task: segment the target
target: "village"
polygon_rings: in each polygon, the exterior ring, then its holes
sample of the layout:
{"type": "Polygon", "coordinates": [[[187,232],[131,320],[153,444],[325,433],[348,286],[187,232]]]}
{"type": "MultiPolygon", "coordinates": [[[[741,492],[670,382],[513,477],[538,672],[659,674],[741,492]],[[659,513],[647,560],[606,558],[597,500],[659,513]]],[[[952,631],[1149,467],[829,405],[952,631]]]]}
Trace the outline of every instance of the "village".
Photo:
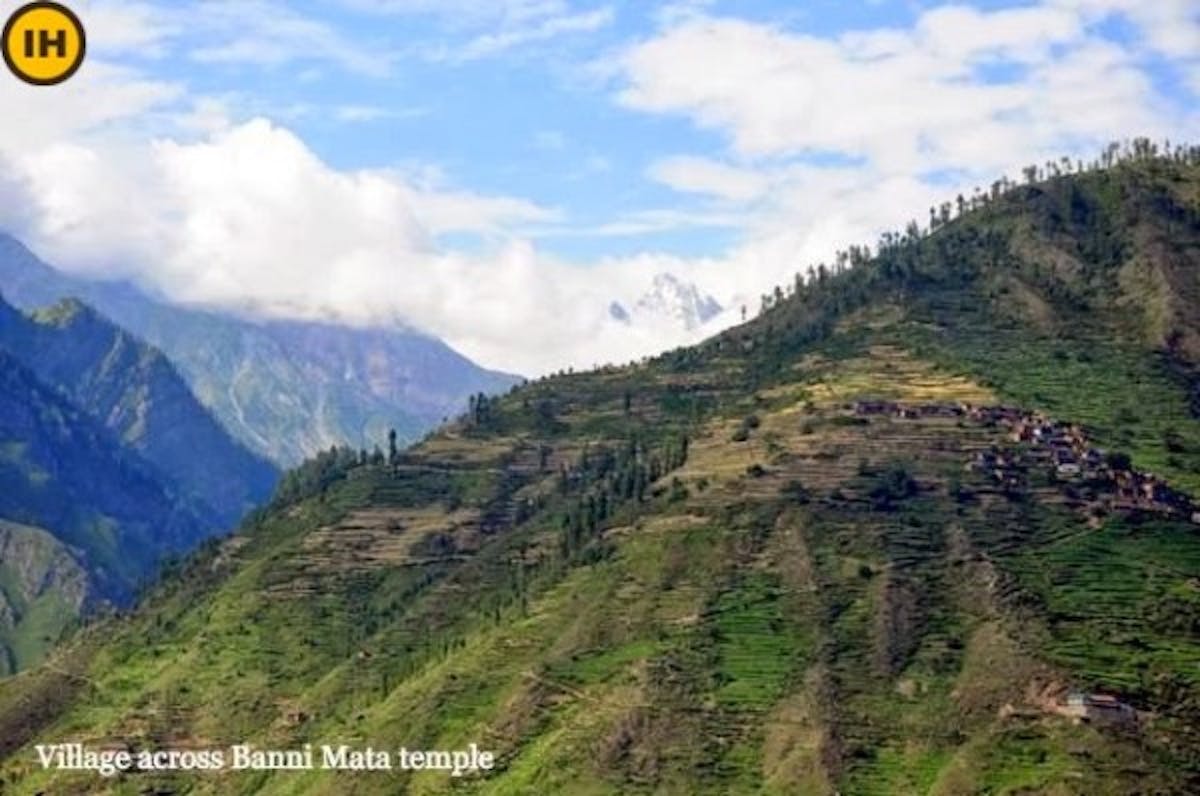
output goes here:
{"type": "Polygon", "coordinates": [[[1095,446],[1081,426],[1054,420],[1041,413],[1004,406],[977,406],[959,403],[904,404],[888,401],[858,401],[852,407],[857,416],[882,416],[906,419],[938,417],[956,418],[1006,430],[1012,447],[993,445],[976,453],[964,467],[988,477],[1005,490],[1016,490],[1025,485],[1034,468],[1041,467],[1054,480],[1074,493],[1085,487],[1089,497],[1086,503],[1092,523],[1111,512],[1143,512],[1187,520],[1200,526],[1200,505],[1153,474],[1136,471],[1126,455],[1109,453],[1095,446]]]}
{"type": "MultiPolygon", "coordinates": [[[[1010,448],[995,444],[976,452],[964,468],[984,475],[1005,490],[1019,490],[1028,484],[1028,477],[1035,467],[1042,467],[1050,478],[1066,489],[1086,486],[1092,498],[1085,502],[1091,525],[1098,525],[1103,515],[1112,512],[1142,512],[1189,520],[1200,526],[1200,505],[1152,474],[1136,471],[1127,456],[1108,453],[1092,444],[1082,426],[1056,421],[1039,412],[1032,412],[1005,406],[978,406],[956,403],[904,404],[887,401],[859,401],[851,408],[860,417],[880,416],[902,419],[953,418],[1007,431],[1010,448]]],[[[1006,704],[1000,716],[1029,717],[1051,714],[1082,722],[1129,727],[1142,719],[1138,711],[1115,695],[1074,690],[1040,695],[1031,714],[1006,704]]]]}

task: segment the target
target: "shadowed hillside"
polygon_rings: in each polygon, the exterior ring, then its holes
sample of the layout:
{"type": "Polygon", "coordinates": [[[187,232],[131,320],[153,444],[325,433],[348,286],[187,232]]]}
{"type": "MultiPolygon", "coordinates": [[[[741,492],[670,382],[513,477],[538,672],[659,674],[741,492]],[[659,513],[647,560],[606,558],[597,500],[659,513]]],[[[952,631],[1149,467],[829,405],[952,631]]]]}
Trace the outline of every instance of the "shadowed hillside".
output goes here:
{"type": "Polygon", "coordinates": [[[75,300],[67,300],[27,317],[0,300],[0,362],[5,372],[0,414],[3,477],[0,518],[20,524],[5,526],[0,572],[0,671],[7,673],[33,665],[73,622],[110,602],[128,605],[137,589],[154,577],[164,557],[190,552],[198,542],[236,527],[248,510],[268,499],[277,477],[272,465],[240,447],[198,403],[166,357],[75,300]]]}
{"type": "Polygon", "coordinates": [[[22,364],[0,349],[0,415],[3,432],[0,447],[0,587],[0,671],[7,673],[35,662],[79,616],[107,602],[127,603],[163,557],[188,551],[217,528],[217,519],[210,511],[176,498],[149,463],[118,442],[110,432],[40,381],[22,364]]]}
{"type": "Polygon", "coordinates": [[[42,382],[61,389],[70,400],[160,470],[181,496],[200,502],[223,527],[234,527],[247,511],[268,499],[278,474],[270,464],[238,445],[198,402],[165,356],[76,300],[65,300],[26,317],[0,301],[0,345],[26,363],[42,382]]]}
{"type": "Polygon", "coordinates": [[[1200,166],[1192,155],[1163,157],[1141,150],[1102,169],[1003,187],[934,218],[935,230],[887,237],[875,255],[856,248],[806,282],[767,298],[760,318],[709,341],[638,365],[542,380],[495,399],[473,400],[469,413],[408,450],[326,453],[286,476],[272,505],[167,578],[136,613],[85,629],[45,666],[0,684],[2,775],[24,792],[95,793],[92,775],[39,771],[30,744],[49,740],[198,749],[247,742],[274,749],[321,742],[454,749],[473,742],[498,754],[498,771],[452,783],[443,772],[128,774],[99,785],[111,793],[449,793],[1191,793],[1200,788],[1200,422],[1197,417],[1200,166]]]}

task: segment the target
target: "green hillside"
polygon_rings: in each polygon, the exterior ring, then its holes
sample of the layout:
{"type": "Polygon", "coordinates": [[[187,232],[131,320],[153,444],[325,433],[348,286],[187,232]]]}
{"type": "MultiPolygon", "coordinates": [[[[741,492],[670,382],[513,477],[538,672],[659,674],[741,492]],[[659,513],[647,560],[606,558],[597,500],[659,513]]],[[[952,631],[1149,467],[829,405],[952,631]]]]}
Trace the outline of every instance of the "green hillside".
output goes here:
{"type": "Polygon", "coordinates": [[[1193,516],[1200,487],[1200,156],[1158,157],[1139,144],[1135,155],[1098,169],[996,190],[936,217],[934,231],[888,236],[873,256],[856,247],[809,281],[765,298],[761,317],[702,344],[638,365],[546,379],[472,406],[468,415],[391,457],[331,451],[285,477],[273,505],[166,577],[135,614],[87,627],[40,668],[0,683],[0,778],[19,793],[475,793],[1076,794],[1193,793],[1200,789],[1200,523],[1193,516]],[[145,748],[299,747],[302,743],[494,751],[499,765],[488,775],[453,779],[444,772],[305,772],[131,773],[104,780],[83,772],[42,771],[32,745],[59,740],[145,748]]]}
{"type": "Polygon", "coordinates": [[[38,527],[0,534],[7,545],[0,561],[0,673],[7,674],[36,663],[66,627],[108,600],[126,605],[145,581],[154,579],[163,557],[190,552],[199,541],[235,527],[247,511],[267,499],[277,476],[272,466],[239,446],[194,398],[167,358],[75,300],[66,300],[27,317],[0,299],[0,365],[5,369],[0,404],[0,518],[38,527]]]}
{"type": "Polygon", "coordinates": [[[179,499],[165,486],[150,464],[120,443],[108,430],[39,380],[22,364],[0,348],[0,674],[8,674],[38,662],[66,628],[105,603],[127,604],[165,558],[186,552],[212,534],[218,520],[202,508],[179,499]]]}

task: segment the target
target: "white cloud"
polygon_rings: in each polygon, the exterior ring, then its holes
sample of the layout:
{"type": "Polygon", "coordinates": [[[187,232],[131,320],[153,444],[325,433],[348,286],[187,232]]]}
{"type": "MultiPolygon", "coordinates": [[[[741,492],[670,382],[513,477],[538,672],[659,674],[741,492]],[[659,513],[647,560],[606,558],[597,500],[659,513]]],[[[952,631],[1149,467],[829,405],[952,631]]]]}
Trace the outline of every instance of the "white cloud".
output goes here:
{"type": "Polygon", "coordinates": [[[1190,60],[1194,64],[1200,57],[1200,7],[1192,0],[1095,0],[1050,0],[1052,5],[1076,12],[1093,21],[1115,14],[1124,15],[1140,28],[1144,45],[1153,51],[1169,57],[1190,60]]]}
{"type": "Polygon", "coordinates": [[[695,18],[625,52],[620,62],[626,82],[618,97],[625,106],[646,112],[680,114],[728,136],[736,152],[745,157],[775,157],[815,151],[845,153],[896,169],[959,168],[990,171],[1012,166],[1014,156],[1038,158],[1084,138],[1094,141],[1138,129],[1154,135],[1177,124],[1153,104],[1154,93],[1144,73],[1124,49],[1081,34],[1082,27],[1060,8],[1042,8],[986,13],[952,6],[925,13],[914,30],[859,33],[832,40],[787,33],[739,20],[695,18]],[[979,65],[999,58],[1026,71],[1022,80],[991,84],[972,76],[979,65]],[[1094,102],[1087,104],[1075,100],[1080,89],[1094,102]]]}
{"type": "Polygon", "coordinates": [[[186,88],[178,83],[146,78],[133,70],[90,58],[72,79],[50,90],[25,84],[11,78],[0,79],[0,107],[21,110],[6,115],[0,127],[0,151],[29,151],[55,141],[67,141],[102,130],[113,125],[147,119],[184,96],[186,88]]]}
{"type": "Polygon", "coordinates": [[[445,191],[421,191],[406,187],[402,190],[419,221],[433,236],[456,232],[468,232],[504,238],[515,226],[560,220],[561,215],[558,211],[540,206],[528,201],[511,197],[488,197],[466,192],[445,191]]]}
{"type": "Polygon", "coordinates": [[[726,137],[729,160],[683,155],[656,161],[648,176],[683,193],[701,195],[753,209],[742,244],[714,259],[654,263],[653,267],[685,274],[729,305],[729,296],[754,296],[850,243],[872,243],[882,230],[899,228],[911,218],[924,221],[926,207],[1028,164],[1067,154],[1090,158],[1105,141],[1126,136],[1189,138],[1200,132],[1200,114],[1159,96],[1141,59],[1142,50],[1195,56],[1200,50],[1181,46],[1194,29],[1184,3],[1164,2],[1153,16],[1137,3],[1120,0],[1053,0],[1039,5],[989,12],[955,4],[925,11],[912,28],[853,31],[837,37],[821,38],[742,20],[712,17],[694,6],[671,16],[658,34],[632,46],[599,69],[616,75],[618,103],[644,113],[677,115],[726,137]],[[1094,26],[1113,12],[1127,14],[1142,33],[1139,42],[1122,43],[1100,36],[1094,26]],[[1002,65],[1010,75],[1004,80],[987,79],[979,70],[1002,65]],[[928,178],[932,174],[958,175],[954,184],[928,178]]]}
{"type": "Polygon", "coordinates": [[[88,32],[89,55],[102,57],[157,58],[183,51],[200,64],[278,66],[295,63],[325,63],[356,74],[378,77],[388,75],[397,56],[377,43],[349,37],[332,24],[305,14],[278,0],[211,0],[162,3],[93,0],[76,7],[88,32]]]}
{"type": "Polygon", "coordinates": [[[384,120],[411,119],[420,117],[428,114],[428,109],[419,107],[398,109],[384,107],[376,105],[349,104],[337,106],[333,110],[333,118],[339,122],[348,123],[367,123],[384,120]]]}
{"type": "Polygon", "coordinates": [[[654,164],[650,176],[681,191],[746,202],[767,196],[767,206],[753,231],[768,238],[777,229],[818,229],[850,207],[864,208],[845,243],[873,238],[882,228],[898,226],[947,193],[985,182],[1028,163],[1068,154],[1092,155],[1103,142],[1126,135],[1184,138],[1200,128],[1200,116],[1160,97],[1133,50],[1098,35],[1089,28],[1102,16],[1074,6],[1088,0],[1064,0],[1037,6],[991,12],[947,5],[923,13],[914,28],[857,31],[827,40],[738,20],[692,14],[618,56],[619,103],[647,113],[680,115],[724,135],[742,166],[732,167],[706,158],[677,157],[654,164]],[[962,185],[929,184],[918,177],[933,172],[961,174],[962,185]],[[986,80],[977,70],[993,63],[1006,66],[1013,76],[1004,81],[986,80]],[[828,161],[849,164],[849,168],[808,168],[804,164],[828,161]],[[890,204],[881,207],[877,198],[894,190],[890,204]]]}
{"type": "Polygon", "coordinates": [[[230,102],[227,98],[209,97],[201,97],[194,100],[187,110],[177,115],[174,121],[180,130],[188,134],[210,134],[229,128],[232,124],[232,116],[230,102]]]}
{"type": "Polygon", "coordinates": [[[650,234],[695,229],[744,229],[752,220],[748,214],[728,211],[693,211],[674,208],[657,208],[629,212],[614,220],[592,225],[571,224],[529,228],[531,235],[539,239],[568,238],[607,238],[638,237],[650,234]]]}
{"type": "Polygon", "coordinates": [[[417,48],[419,55],[436,62],[459,63],[494,57],[511,50],[558,39],[562,37],[594,32],[611,25],[615,18],[615,10],[610,6],[600,6],[577,10],[566,0],[499,0],[483,3],[472,0],[342,0],[343,4],[354,9],[375,13],[408,16],[430,16],[439,19],[445,28],[456,33],[471,33],[466,39],[417,48]]]}
{"type": "Polygon", "coordinates": [[[1005,9],[987,12],[961,5],[946,5],[929,10],[920,17],[915,33],[915,46],[924,55],[945,61],[944,65],[966,70],[973,60],[990,55],[998,55],[1010,60],[1026,62],[1045,60],[1049,46],[1078,40],[1083,33],[1082,19],[1066,10],[1046,6],[1005,9]]]}
{"type": "Polygon", "coordinates": [[[108,57],[119,54],[128,54],[144,57],[161,57],[165,52],[168,41],[181,32],[179,26],[157,7],[143,2],[104,2],[92,2],[76,9],[84,20],[88,36],[90,54],[108,57]]]}
{"type": "MultiPolygon", "coordinates": [[[[796,230],[762,235],[726,256],[694,259],[652,254],[607,259],[586,267],[560,260],[507,233],[515,226],[554,222],[557,213],[515,198],[486,196],[439,187],[437,174],[411,177],[392,171],[339,172],[318,159],[295,135],[263,119],[216,129],[196,143],[158,140],[147,149],[110,147],[101,152],[76,144],[56,144],[17,164],[41,210],[23,232],[43,255],[80,273],[130,276],[178,301],[230,308],[258,315],[331,319],[360,324],[408,323],[435,334],[483,363],[533,374],[570,364],[581,366],[632,359],[704,335],[661,323],[630,327],[613,321],[607,309],[613,299],[632,305],[657,273],[668,272],[699,283],[733,309],[728,319],[735,320],[739,301],[775,281],[789,278],[802,261],[846,240],[846,236],[889,202],[908,202],[909,183],[877,186],[877,204],[846,206],[845,215],[813,211],[796,230]],[[438,245],[437,237],[450,231],[484,234],[493,241],[477,254],[456,253],[438,245]]],[[[630,234],[702,224],[746,225],[747,218],[668,211],[646,211],[590,234],[630,234]]],[[[818,174],[823,196],[862,190],[863,176],[849,171],[818,174]]]]}
{"type": "Polygon", "coordinates": [[[523,200],[429,187],[392,171],[340,172],[321,162],[295,134],[261,119],[220,129],[193,144],[164,139],[143,147],[93,149],[81,144],[59,143],[16,159],[15,170],[27,182],[23,190],[36,198],[39,212],[19,230],[47,258],[78,273],[132,277],[179,301],[287,317],[331,318],[357,324],[406,322],[442,337],[485,362],[533,373],[570,361],[607,361],[616,352],[653,350],[650,338],[631,349],[627,341],[649,333],[624,330],[622,340],[612,339],[605,311],[613,291],[638,279],[634,270],[614,268],[602,282],[595,273],[541,256],[530,244],[505,236],[512,225],[555,221],[556,213],[523,200]],[[483,233],[495,241],[480,255],[455,254],[438,246],[436,236],[452,232],[483,233]]]}
{"type": "Polygon", "coordinates": [[[378,106],[364,105],[343,105],[336,108],[333,116],[339,121],[349,123],[370,122],[390,117],[389,111],[378,106]]]}
{"type": "Polygon", "coordinates": [[[436,15],[454,27],[479,27],[498,24],[524,22],[569,14],[571,10],[567,0],[493,0],[489,2],[478,2],[474,0],[341,0],[342,4],[351,8],[382,14],[407,15],[436,15]]]}

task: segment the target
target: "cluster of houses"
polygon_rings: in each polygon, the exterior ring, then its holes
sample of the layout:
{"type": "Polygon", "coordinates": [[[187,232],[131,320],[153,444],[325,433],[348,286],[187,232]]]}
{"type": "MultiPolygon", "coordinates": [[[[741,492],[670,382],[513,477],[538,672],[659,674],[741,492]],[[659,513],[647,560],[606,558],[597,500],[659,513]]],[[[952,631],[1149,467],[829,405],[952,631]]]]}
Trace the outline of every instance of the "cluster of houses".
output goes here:
{"type": "Polygon", "coordinates": [[[1082,427],[1053,420],[1040,413],[1004,406],[980,406],[958,403],[902,404],[890,401],[859,401],[852,406],[858,416],[887,416],[905,419],[936,417],[958,418],[1008,430],[1010,441],[1027,447],[1004,450],[996,446],[977,452],[967,467],[988,475],[1004,488],[1018,488],[1023,482],[1030,463],[1047,465],[1057,480],[1085,482],[1107,496],[1108,509],[1129,511],[1141,510],[1185,518],[1200,526],[1200,506],[1152,474],[1139,472],[1094,446],[1082,427]]]}
{"type": "MultiPolygon", "coordinates": [[[[904,404],[887,401],[859,401],[852,406],[858,416],[884,416],[905,419],[932,418],[957,418],[1007,430],[1009,441],[1016,445],[1007,449],[997,444],[976,452],[967,467],[988,475],[1003,487],[1018,488],[1023,484],[1031,466],[1047,465],[1058,480],[1087,482],[1108,494],[1110,508],[1150,511],[1188,518],[1200,526],[1200,507],[1153,475],[1142,473],[1093,445],[1082,427],[1053,420],[1040,413],[1004,406],[978,406],[954,403],[904,404]]],[[[1048,700],[1040,709],[1070,719],[1074,722],[1126,726],[1137,723],[1140,717],[1136,709],[1112,694],[1072,691],[1048,700]]],[[[1014,714],[1019,713],[1009,704],[1006,711],[1014,714]]]]}

